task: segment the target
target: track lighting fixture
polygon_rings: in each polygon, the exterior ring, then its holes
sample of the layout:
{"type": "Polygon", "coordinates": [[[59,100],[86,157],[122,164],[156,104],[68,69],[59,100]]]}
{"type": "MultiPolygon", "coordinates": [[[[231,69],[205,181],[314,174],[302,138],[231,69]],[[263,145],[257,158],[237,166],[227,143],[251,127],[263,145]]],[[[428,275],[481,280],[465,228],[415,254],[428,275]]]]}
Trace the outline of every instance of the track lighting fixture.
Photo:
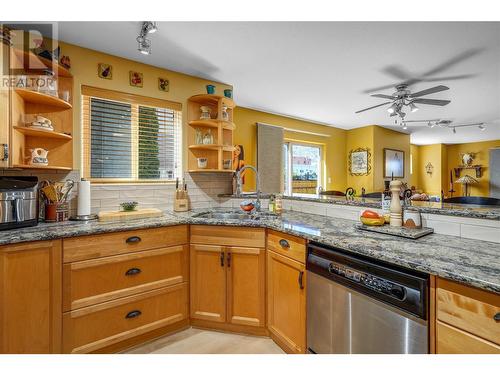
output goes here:
{"type": "Polygon", "coordinates": [[[409,129],[408,128],[406,124],[407,123],[403,123],[403,127],[401,127],[405,130],[409,129]]]}
{"type": "Polygon", "coordinates": [[[419,108],[412,102],[410,102],[409,105],[411,112],[413,113],[419,110],[419,108]]]}
{"type": "Polygon", "coordinates": [[[456,134],[456,129],[454,126],[452,129],[453,134],[456,134]]]}
{"type": "Polygon", "coordinates": [[[140,34],[136,39],[138,43],[138,51],[143,54],[147,55],[151,54],[151,40],[146,38],[147,35],[157,32],[157,27],[156,22],[146,21],[142,23],[140,34]]]}
{"type": "Polygon", "coordinates": [[[485,129],[485,126],[481,124],[481,125],[478,126],[478,128],[482,131],[486,130],[485,129]]]}

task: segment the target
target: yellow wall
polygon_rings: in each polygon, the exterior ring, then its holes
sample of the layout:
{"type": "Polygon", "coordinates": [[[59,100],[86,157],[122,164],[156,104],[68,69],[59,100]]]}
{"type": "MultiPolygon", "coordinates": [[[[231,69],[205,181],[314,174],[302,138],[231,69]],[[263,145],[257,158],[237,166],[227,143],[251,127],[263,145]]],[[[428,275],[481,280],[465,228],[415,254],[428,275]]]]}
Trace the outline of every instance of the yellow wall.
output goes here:
{"type": "Polygon", "coordinates": [[[383,167],[384,169],[384,148],[388,148],[403,151],[404,153],[404,178],[400,179],[401,181],[408,182],[409,180],[409,171],[410,139],[409,135],[378,126],[374,126],[374,153],[373,160],[374,158],[373,169],[374,173],[373,176],[373,191],[384,191],[384,180],[388,180],[391,178],[384,178],[383,167]]]}
{"type": "Polygon", "coordinates": [[[419,166],[417,171],[418,175],[419,185],[417,188],[430,195],[440,195],[442,190],[448,190],[447,188],[442,186],[442,172],[446,170],[445,166],[443,169],[442,161],[443,147],[446,147],[441,144],[435,144],[431,145],[427,145],[419,146],[419,162],[414,164],[419,166]],[[433,166],[433,173],[431,174],[426,173],[425,166],[430,162],[433,166]]]}
{"type": "Polygon", "coordinates": [[[420,178],[419,170],[420,148],[419,146],[411,144],[410,147],[410,155],[411,153],[413,159],[412,162],[412,171],[410,171],[409,178],[409,187],[414,186],[418,189],[420,184],[419,176],[420,178]]]}
{"type": "MultiPolygon", "coordinates": [[[[216,85],[216,94],[222,95],[224,89],[233,87],[225,84],[218,83],[144,64],[66,43],[60,42],[62,55],[68,55],[71,59],[71,71],[74,77],[74,96],[73,100],[74,112],[74,147],[73,151],[74,169],[79,170],[81,159],[81,85],[86,85],[113,90],[173,101],[181,103],[183,107],[183,121],[185,125],[187,118],[187,100],[190,96],[206,92],[205,86],[210,83],[216,85]],[[97,72],[98,63],[112,64],[113,70],[113,80],[98,78],[97,72]],[[137,71],[143,73],[144,84],[142,88],[132,87],[129,83],[129,70],[137,71]],[[163,92],[158,89],[158,77],[167,78],[170,83],[170,92],[163,92]]],[[[187,169],[186,160],[187,151],[184,147],[183,168],[187,169]]],[[[186,144],[187,132],[184,132],[184,144],[186,144]]]]}
{"type": "MultiPolygon", "coordinates": [[[[447,146],[447,172],[445,176],[447,185],[449,182],[449,171],[462,164],[460,154],[470,152],[476,154],[473,164],[483,165],[483,172],[482,177],[478,179],[479,184],[470,186],[470,196],[489,196],[489,149],[497,147],[500,147],[500,140],[496,140],[494,141],[490,141],[469,143],[450,145],[447,146]]],[[[454,183],[454,190],[456,190],[455,196],[463,195],[462,187],[454,183]]],[[[468,174],[475,178],[475,170],[462,170],[461,176],[468,174]]]]}
{"type": "Polygon", "coordinates": [[[374,130],[375,126],[367,126],[360,128],[354,129],[347,131],[346,158],[346,175],[347,184],[346,188],[350,187],[354,188],[357,194],[361,194],[362,188],[364,187],[367,193],[374,192],[374,178],[373,180],[374,173],[374,130]],[[348,169],[348,162],[349,152],[358,148],[369,148],[371,155],[371,162],[370,160],[371,169],[368,175],[358,176],[351,176],[348,169]]]}
{"type": "MultiPolygon", "coordinates": [[[[346,185],[346,177],[345,170],[346,160],[345,156],[346,134],[345,130],[272,114],[241,107],[236,107],[233,115],[233,119],[236,125],[236,129],[234,133],[234,143],[243,145],[245,154],[246,163],[252,165],[256,165],[256,123],[259,122],[294,129],[330,135],[330,137],[325,137],[300,133],[285,131],[285,139],[302,142],[308,142],[321,145],[323,150],[325,162],[323,180],[323,187],[327,190],[344,190],[346,185]],[[328,182],[328,178],[331,178],[331,183],[328,182]]],[[[245,191],[255,191],[255,182],[253,174],[249,172],[246,176],[245,191]]]]}

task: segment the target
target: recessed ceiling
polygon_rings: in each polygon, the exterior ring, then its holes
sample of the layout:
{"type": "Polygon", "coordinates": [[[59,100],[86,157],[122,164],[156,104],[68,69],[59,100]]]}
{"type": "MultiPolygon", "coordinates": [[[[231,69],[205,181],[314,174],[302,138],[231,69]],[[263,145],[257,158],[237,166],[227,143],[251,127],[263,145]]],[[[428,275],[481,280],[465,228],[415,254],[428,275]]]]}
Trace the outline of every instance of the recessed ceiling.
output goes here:
{"type": "MultiPolygon", "coordinates": [[[[442,107],[419,105],[420,111],[407,114],[407,120],[428,119],[451,119],[455,124],[482,122],[487,124],[485,132],[475,127],[458,129],[455,135],[448,129],[428,128],[425,124],[408,127],[412,143],[419,144],[441,143],[458,143],[500,139],[500,22],[159,22],[158,31],[152,35],[152,54],[146,57],[138,52],[135,39],[140,29],[140,22],[59,22],[59,38],[63,41],[149,64],[233,85],[237,103],[242,106],[298,118],[347,129],[376,124],[398,130],[384,107],[357,114],[356,110],[382,103],[383,99],[373,98],[363,91],[371,88],[400,83],[398,79],[384,71],[389,66],[395,66],[417,77],[456,58],[457,62],[429,77],[440,79],[432,82],[420,82],[410,87],[413,92],[441,84],[451,89],[425,97],[452,100],[449,105],[442,107]],[[440,78],[471,74],[469,78],[458,80],[440,78]]],[[[377,92],[389,94],[396,90],[388,88],[377,92]]]]}

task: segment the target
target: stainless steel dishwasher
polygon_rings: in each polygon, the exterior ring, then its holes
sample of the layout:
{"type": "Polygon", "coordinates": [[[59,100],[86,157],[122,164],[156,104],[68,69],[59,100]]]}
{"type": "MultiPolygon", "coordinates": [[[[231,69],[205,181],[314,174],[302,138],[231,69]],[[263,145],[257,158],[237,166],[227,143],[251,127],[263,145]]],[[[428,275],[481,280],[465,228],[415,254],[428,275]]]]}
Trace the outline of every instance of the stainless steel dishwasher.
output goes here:
{"type": "Polygon", "coordinates": [[[357,353],[361,354],[376,353],[381,354],[428,353],[428,321],[427,317],[428,275],[373,261],[361,256],[354,256],[336,248],[310,243],[308,247],[307,266],[307,344],[309,353],[325,354],[330,353],[357,353]]]}

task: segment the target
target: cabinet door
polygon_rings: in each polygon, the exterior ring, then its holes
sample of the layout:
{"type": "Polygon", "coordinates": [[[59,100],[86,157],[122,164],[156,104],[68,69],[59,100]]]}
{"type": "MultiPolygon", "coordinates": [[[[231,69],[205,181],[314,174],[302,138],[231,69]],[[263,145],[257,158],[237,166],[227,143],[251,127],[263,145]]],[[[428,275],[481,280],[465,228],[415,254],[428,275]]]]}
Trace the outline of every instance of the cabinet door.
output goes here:
{"type": "Polygon", "coordinates": [[[62,320],[61,277],[62,267],[61,240],[54,241],[41,241],[0,247],[0,303],[0,353],[61,353],[61,330],[62,320]]]}
{"type": "MultiPolygon", "coordinates": [[[[10,113],[10,89],[3,87],[0,91],[0,167],[9,167],[9,157],[6,158],[5,151],[10,154],[10,113]]],[[[0,74],[6,77],[9,75],[9,47],[5,44],[0,42],[0,74]]]]}
{"type": "Polygon", "coordinates": [[[225,322],[226,318],[226,279],[225,256],[223,247],[212,245],[200,245],[196,244],[190,246],[190,303],[191,318],[219,322],[225,322]]]}
{"type": "Polygon", "coordinates": [[[261,248],[231,247],[226,247],[227,287],[227,299],[228,323],[260,327],[265,326],[265,249],[261,248]]]}
{"type": "Polygon", "coordinates": [[[304,264],[298,262],[268,250],[267,262],[268,266],[268,328],[276,342],[286,351],[290,353],[304,353],[306,344],[306,304],[305,285],[306,281],[305,268],[304,264]]]}

